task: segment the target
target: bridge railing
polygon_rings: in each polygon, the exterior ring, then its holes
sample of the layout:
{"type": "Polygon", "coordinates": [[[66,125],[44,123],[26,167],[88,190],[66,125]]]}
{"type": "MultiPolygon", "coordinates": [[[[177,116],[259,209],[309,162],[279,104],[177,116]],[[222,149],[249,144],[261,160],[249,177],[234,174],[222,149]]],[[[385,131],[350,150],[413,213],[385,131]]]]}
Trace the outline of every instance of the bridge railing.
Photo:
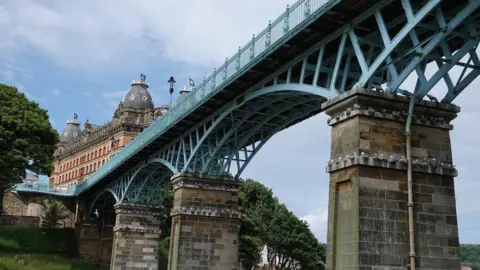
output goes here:
{"type": "Polygon", "coordinates": [[[155,139],[165,130],[172,126],[181,119],[192,111],[207,99],[219,92],[229,83],[249,69],[287,40],[304,25],[308,24],[320,16],[332,6],[341,0],[299,0],[291,6],[287,6],[286,11],[278,18],[274,21],[268,24],[268,27],[255,36],[242,48],[240,47],[237,53],[233,56],[227,59],[223,65],[213,71],[211,75],[207,77],[190,93],[186,97],[176,104],[163,116],[157,119],[121,151],[115,155],[112,159],[99,168],[85,183],[78,185],[74,192],[80,193],[90,187],[155,139]]]}
{"type": "Polygon", "coordinates": [[[25,181],[14,186],[13,190],[20,191],[26,191],[44,193],[48,194],[49,193],[62,194],[67,196],[76,194],[77,185],[66,186],[68,185],[53,185],[34,182],[25,181]]]}

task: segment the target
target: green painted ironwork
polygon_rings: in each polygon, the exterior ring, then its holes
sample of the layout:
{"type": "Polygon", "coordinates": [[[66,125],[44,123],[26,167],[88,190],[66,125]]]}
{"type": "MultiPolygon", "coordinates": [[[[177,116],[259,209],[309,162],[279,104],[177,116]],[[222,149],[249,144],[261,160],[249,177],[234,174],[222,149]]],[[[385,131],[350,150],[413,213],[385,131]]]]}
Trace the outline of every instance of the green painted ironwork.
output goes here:
{"type": "MultiPolygon", "coordinates": [[[[346,91],[353,86],[370,89],[381,88],[381,84],[387,84],[386,92],[414,95],[422,99],[440,79],[444,79],[449,91],[443,100],[448,103],[461,93],[480,73],[480,61],[476,51],[480,39],[478,31],[480,1],[472,1],[451,11],[443,11],[440,7],[441,0],[426,1],[414,11],[409,0],[379,0],[348,23],[334,31],[278,69],[271,72],[243,95],[208,115],[204,119],[128,171],[122,176],[108,184],[106,189],[119,201],[128,200],[158,203],[162,196],[140,191],[162,188],[154,185],[155,181],[144,182],[145,172],[159,170],[163,176],[179,172],[198,172],[217,175],[232,173],[238,177],[262,146],[277,132],[318,111],[321,103],[346,91]],[[404,13],[385,22],[380,11],[386,6],[397,1],[402,1],[404,13]],[[418,79],[416,89],[411,93],[399,88],[409,73],[416,72],[418,79]],[[373,17],[379,28],[361,36],[357,34],[356,27],[373,17]],[[447,73],[454,65],[472,69],[470,73],[463,72],[455,85],[447,73]],[[448,40],[454,37],[461,37],[466,41],[455,52],[450,51],[448,40]],[[426,64],[433,61],[440,67],[428,81],[424,73],[426,64]],[[467,54],[471,60],[466,64],[459,61],[467,54]],[[126,196],[130,190],[142,196],[126,196]],[[400,30],[391,31],[400,24],[404,24],[400,30]],[[328,50],[327,46],[339,48],[333,52],[328,50]]],[[[29,191],[74,196],[86,191],[127,160],[196,108],[283,44],[293,35],[340,1],[302,0],[287,8],[286,12],[255,37],[234,56],[228,59],[196,88],[166,114],[155,121],[120,152],[96,172],[83,185],[64,187],[17,185],[15,191],[29,191]]]]}

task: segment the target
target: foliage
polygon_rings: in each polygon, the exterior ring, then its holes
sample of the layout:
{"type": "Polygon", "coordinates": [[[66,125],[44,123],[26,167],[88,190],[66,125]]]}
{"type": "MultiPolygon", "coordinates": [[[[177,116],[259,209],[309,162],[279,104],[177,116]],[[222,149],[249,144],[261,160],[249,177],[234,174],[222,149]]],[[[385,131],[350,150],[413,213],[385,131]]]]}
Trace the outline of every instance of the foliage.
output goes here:
{"type": "MultiPolygon", "coordinates": [[[[266,248],[267,252],[267,263],[276,269],[323,269],[319,262],[325,260],[325,247],[321,245],[311,232],[307,223],[298,219],[292,212],[287,209],[285,205],[279,203],[278,199],[274,196],[272,191],[260,183],[253,180],[246,180],[239,194],[241,208],[243,213],[243,220],[247,217],[252,220],[256,230],[248,229],[253,234],[246,234],[246,236],[252,235],[260,240],[258,247],[261,249],[266,248]]],[[[241,243],[240,250],[246,247],[241,247],[246,243],[241,243]]],[[[250,223],[242,222],[242,226],[250,223]]],[[[244,263],[245,257],[242,257],[242,264],[244,263]]],[[[246,258],[256,259],[252,256],[246,258]]],[[[244,233],[241,237],[245,237],[244,233]]],[[[259,256],[259,252],[255,255],[259,256]]]]}
{"type": "Polygon", "coordinates": [[[20,227],[0,226],[0,252],[38,253],[46,253],[63,255],[68,256],[76,254],[76,244],[75,240],[76,238],[74,230],[69,228],[59,229],[52,229],[33,227],[20,227]]]}
{"type": "Polygon", "coordinates": [[[61,221],[63,221],[68,215],[67,211],[63,205],[62,203],[56,201],[50,202],[52,201],[42,201],[42,204],[45,210],[45,214],[42,217],[41,226],[45,228],[55,228],[61,225],[61,221]]]}
{"type": "Polygon", "coordinates": [[[162,239],[159,244],[159,269],[167,269],[168,267],[169,247],[169,243],[170,239],[171,238],[167,237],[163,239],[162,239]]]}
{"type": "Polygon", "coordinates": [[[0,84],[0,190],[7,188],[21,181],[25,176],[26,169],[41,175],[49,175],[53,167],[53,156],[58,139],[58,134],[52,127],[46,110],[40,108],[38,104],[28,100],[24,94],[19,92],[15,87],[0,84]]]}
{"type": "Polygon", "coordinates": [[[65,258],[58,255],[44,254],[20,254],[4,253],[0,253],[0,270],[15,270],[19,269],[32,270],[79,270],[102,269],[94,265],[65,258]]]}
{"type": "Polygon", "coordinates": [[[241,225],[240,229],[239,238],[240,243],[239,246],[239,259],[242,265],[243,269],[251,269],[255,266],[259,264],[261,261],[262,241],[261,237],[260,232],[253,220],[243,213],[242,213],[240,221],[241,221],[241,225]]]}
{"type": "Polygon", "coordinates": [[[172,219],[170,215],[171,209],[173,208],[174,192],[173,188],[170,186],[165,195],[162,205],[166,214],[165,218],[161,222],[160,226],[161,230],[161,233],[159,245],[159,269],[167,269],[168,265],[169,250],[171,226],[172,224],[172,219]]]}
{"type": "Polygon", "coordinates": [[[472,267],[473,270],[480,270],[480,245],[477,245],[465,244],[460,246],[460,255],[462,263],[462,265],[472,267]]]}
{"type": "MultiPolygon", "coordinates": [[[[171,185],[167,190],[162,205],[166,214],[166,218],[162,219],[160,226],[161,230],[161,238],[162,240],[170,236],[170,235],[172,220],[170,213],[173,207],[174,193],[173,187],[171,185]]],[[[167,251],[168,253],[168,248],[167,251]]]]}

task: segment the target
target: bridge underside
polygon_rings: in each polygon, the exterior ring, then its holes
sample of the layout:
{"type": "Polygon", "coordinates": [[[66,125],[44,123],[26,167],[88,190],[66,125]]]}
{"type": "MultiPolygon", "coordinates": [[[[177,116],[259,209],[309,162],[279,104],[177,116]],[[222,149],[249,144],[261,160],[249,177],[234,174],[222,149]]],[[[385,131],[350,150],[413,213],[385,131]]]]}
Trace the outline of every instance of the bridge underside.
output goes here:
{"type": "MultiPolygon", "coordinates": [[[[210,94],[205,85],[193,91],[177,111],[191,111],[178,119],[175,125],[164,131],[160,131],[155,140],[141,148],[129,159],[103,178],[102,182],[109,182],[131,176],[141,165],[156,159],[167,167],[172,173],[197,171],[214,175],[233,174],[237,179],[255,154],[268,139],[277,132],[322,111],[319,104],[352,88],[371,89],[398,94],[413,94],[418,98],[423,98],[442,79],[449,90],[441,100],[450,104],[480,73],[480,61],[476,51],[479,41],[480,17],[478,13],[480,2],[467,0],[449,1],[433,0],[429,1],[384,0],[380,1],[339,1],[326,13],[300,29],[291,29],[292,36],[281,44],[269,43],[268,34],[273,35],[275,28],[267,29],[267,39],[262,39],[264,44],[251,43],[253,47],[273,48],[265,57],[215,95],[210,94]],[[400,88],[406,78],[413,74],[417,79],[416,87],[410,92],[400,88]],[[453,67],[460,67],[465,69],[455,82],[449,74],[453,67]],[[432,76],[427,76],[424,71],[430,62],[439,68],[432,76]],[[467,56],[468,62],[462,62],[467,56]]],[[[229,69],[223,69],[226,73],[222,80],[217,80],[216,85],[220,85],[230,77],[229,69]]],[[[303,17],[316,16],[307,12],[307,4],[311,1],[305,1],[303,17]]],[[[138,144],[144,143],[139,135],[138,144]]],[[[251,53],[255,56],[257,51],[253,49],[251,53]]],[[[288,27],[288,19],[283,22],[288,27]]],[[[239,56],[239,62],[245,61],[239,56]]]]}

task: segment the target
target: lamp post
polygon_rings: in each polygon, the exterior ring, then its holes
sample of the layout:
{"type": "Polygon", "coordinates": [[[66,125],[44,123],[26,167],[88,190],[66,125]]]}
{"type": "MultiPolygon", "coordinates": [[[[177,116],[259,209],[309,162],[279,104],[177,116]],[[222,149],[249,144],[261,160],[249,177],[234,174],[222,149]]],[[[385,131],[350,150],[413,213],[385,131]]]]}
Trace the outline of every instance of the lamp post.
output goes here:
{"type": "Polygon", "coordinates": [[[170,84],[169,92],[170,94],[170,98],[169,111],[172,105],[172,97],[174,90],[174,83],[176,83],[176,82],[173,76],[171,76],[169,80],[168,79],[168,83],[170,84]]]}

